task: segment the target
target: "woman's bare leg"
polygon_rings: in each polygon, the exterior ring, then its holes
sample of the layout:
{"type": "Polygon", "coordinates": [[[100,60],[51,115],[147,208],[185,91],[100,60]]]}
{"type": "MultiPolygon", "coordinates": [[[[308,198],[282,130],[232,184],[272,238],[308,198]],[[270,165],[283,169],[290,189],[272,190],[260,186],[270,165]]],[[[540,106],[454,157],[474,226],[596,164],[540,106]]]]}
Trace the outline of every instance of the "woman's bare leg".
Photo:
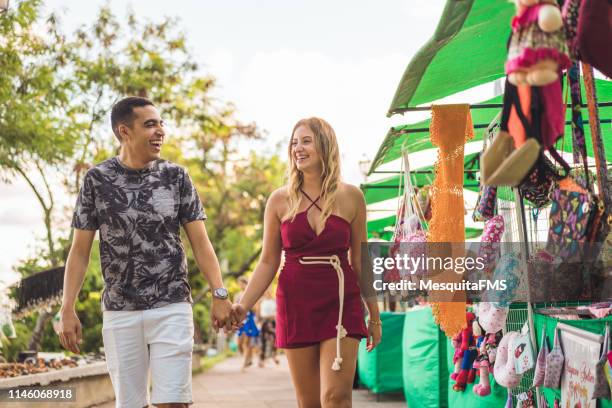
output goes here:
{"type": "Polygon", "coordinates": [[[359,342],[357,339],[346,337],[341,340],[341,350],[342,362],[340,371],[335,371],[331,368],[336,356],[336,338],[328,339],[320,343],[320,370],[321,392],[320,396],[322,408],[350,408],[352,405],[352,387],[356,368],[357,354],[359,342]]]}
{"type": "Polygon", "coordinates": [[[312,346],[300,348],[286,349],[285,351],[288,361],[292,379],[296,393],[299,408],[321,408],[319,396],[320,394],[319,368],[319,345],[317,344],[312,346]]]}

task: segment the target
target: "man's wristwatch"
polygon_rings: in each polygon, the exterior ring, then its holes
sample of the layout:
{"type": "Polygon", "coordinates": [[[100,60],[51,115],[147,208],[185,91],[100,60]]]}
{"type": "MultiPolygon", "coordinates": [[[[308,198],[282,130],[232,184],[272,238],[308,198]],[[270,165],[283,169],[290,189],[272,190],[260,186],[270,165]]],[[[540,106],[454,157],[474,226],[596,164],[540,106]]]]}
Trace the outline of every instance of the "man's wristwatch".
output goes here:
{"type": "Polygon", "coordinates": [[[224,300],[228,299],[229,295],[229,294],[226,288],[220,287],[222,288],[217,288],[213,290],[212,291],[212,296],[215,298],[219,299],[224,300]]]}

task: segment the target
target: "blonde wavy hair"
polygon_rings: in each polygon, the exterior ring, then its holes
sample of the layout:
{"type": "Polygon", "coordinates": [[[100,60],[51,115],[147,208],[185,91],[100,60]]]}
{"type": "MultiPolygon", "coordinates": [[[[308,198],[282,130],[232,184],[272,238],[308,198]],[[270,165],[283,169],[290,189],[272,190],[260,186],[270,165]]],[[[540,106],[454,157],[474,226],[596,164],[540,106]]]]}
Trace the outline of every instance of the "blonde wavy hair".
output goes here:
{"type": "Polygon", "coordinates": [[[298,120],[293,129],[288,147],[289,163],[287,175],[287,187],[289,198],[289,214],[288,218],[293,221],[298,212],[303,196],[301,193],[303,186],[303,173],[298,170],[292,152],[292,140],[296,130],[302,126],[306,126],[313,132],[316,151],[321,159],[322,171],[321,175],[322,183],[320,202],[320,206],[322,210],[322,219],[324,224],[332,213],[335,207],[336,201],[336,196],[340,180],[340,162],[339,151],[335,132],[328,122],[320,118],[314,117],[298,120]]]}

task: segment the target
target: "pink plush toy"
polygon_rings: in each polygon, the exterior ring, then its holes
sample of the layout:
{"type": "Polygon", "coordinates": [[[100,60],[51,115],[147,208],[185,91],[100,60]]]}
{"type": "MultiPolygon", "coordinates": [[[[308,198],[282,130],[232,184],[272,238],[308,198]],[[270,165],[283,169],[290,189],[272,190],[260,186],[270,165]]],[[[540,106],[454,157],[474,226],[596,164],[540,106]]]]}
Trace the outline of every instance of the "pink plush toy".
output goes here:
{"type": "Polygon", "coordinates": [[[569,67],[571,63],[563,29],[563,22],[560,9],[554,0],[515,0],[518,12],[512,21],[512,35],[509,46],[506,67],[506,71],[510,83],[517,86],[521,85],[544,86],[552,83],[558,79],[559,72],[569,67]]]}

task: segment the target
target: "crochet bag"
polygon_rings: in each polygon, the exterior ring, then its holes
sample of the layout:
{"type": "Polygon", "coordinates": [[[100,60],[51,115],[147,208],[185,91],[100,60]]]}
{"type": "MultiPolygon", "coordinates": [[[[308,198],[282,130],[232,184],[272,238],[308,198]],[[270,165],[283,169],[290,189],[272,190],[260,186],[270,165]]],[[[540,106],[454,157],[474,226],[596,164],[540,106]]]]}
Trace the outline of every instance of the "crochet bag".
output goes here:
{"type": "Polygon", "coordinates": [[[555,331],[554,344],[553,348],[546,358],[545,379],[544,377],[543,387],[556,389],[560,388],[560,382],[564,366],[564,356],[559,339],[559,331],[556,327],[555,331]]]}

